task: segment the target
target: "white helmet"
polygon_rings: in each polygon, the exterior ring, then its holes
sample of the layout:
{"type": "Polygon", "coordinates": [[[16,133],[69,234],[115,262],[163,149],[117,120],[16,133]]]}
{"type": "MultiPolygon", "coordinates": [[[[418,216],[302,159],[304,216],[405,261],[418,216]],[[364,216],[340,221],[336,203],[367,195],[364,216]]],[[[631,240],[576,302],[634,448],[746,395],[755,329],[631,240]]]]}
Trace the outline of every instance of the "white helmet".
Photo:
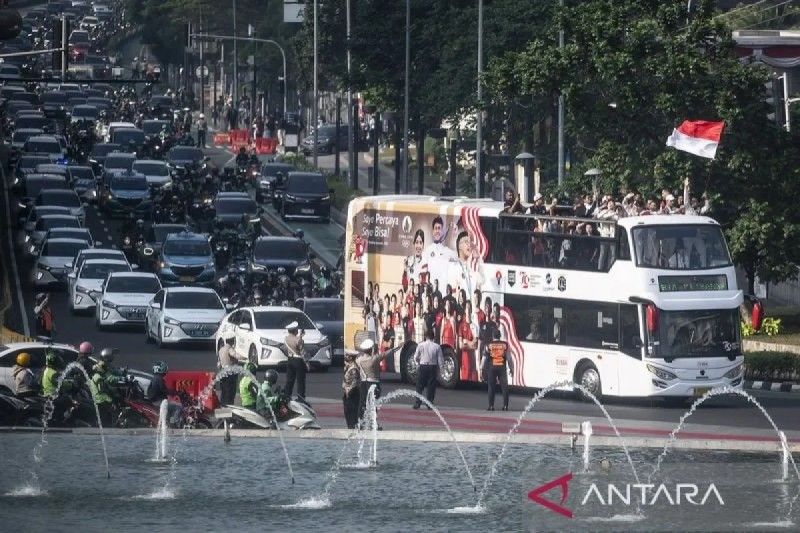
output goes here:
{"type": "Polygon", "coordinates": [[[363,340],[358,347],[359,350],[363,352],[370,352],[373,348],[375,344],[375,342],[370,338],[366,338],[368,339],[363,340]]]}
{"type": "Polygon", "coordinates": [[[205,117],[205,116],[202,112],[199,116],[200,119],[204,119],[205,117]]]}

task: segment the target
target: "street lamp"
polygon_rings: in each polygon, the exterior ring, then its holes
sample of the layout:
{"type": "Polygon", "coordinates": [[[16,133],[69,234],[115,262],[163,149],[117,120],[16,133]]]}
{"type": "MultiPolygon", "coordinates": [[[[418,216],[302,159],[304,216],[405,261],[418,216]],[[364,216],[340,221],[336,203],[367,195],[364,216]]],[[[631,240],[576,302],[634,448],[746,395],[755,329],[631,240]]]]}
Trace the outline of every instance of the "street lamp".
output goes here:
{"type": "Polygon", "coordinates": [[[601,170],[593,167],[585,172],[584,175],[592,180],[592,185],[593,193],[596,197],[598,189],[598,183],[599,179],[602,174],[601,170]]]}
{"type": "MultiPolygon", "coordinates": [[[[406,0],[406,16],[405,39],[405,75],[404,98],[404,122],[402,162],[403,166],[404,191],[408,195],[410,186],[408,175],[408,149],[409,143],[408,139],[409,123],[409,88],[410,66],[410,0],[406,0]]],[[[417,146],[418,156],[418,160],[420,148],[417,146]]]]}
{"type": "MultiPolygon", "coordinates": [[[[317,11],[318,1],[314,0],[313,7],[313,95],[314,99],[313,106],[313,125],[314,129],[313,138],[313,165],[316,170],[318,167],[318,89],[318,22],[317,11]]],[[[338,143],[338,138],[336,142],[338,143]]]]}
{"type": "MultiPolygon", "coordinates": [[[[515,157],[515,183],[517,191],[524,200],[528,200],[530,197],[530,183],[532,175],[531,171],[536,158],[536,155],[526,152],[522,152],[515,157]]],[[[534,185],[534,189],[538,188],[536,183],[534,185]]]]}

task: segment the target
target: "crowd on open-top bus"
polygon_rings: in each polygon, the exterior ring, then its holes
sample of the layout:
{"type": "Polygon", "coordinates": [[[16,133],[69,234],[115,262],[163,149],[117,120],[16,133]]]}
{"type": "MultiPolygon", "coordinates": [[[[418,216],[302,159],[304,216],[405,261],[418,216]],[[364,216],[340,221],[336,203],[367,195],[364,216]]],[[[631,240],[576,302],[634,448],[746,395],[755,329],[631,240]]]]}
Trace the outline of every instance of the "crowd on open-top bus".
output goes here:
{"type": "MultiPolygon", "coordinates": [[[[705,192],[700,198],[690,195],[689,179],[685,178],[683,193],[663,188],[660,198],[647,199],[637,191],[630,191],[620,200],[609,195],[599,196],[592,194],[578,195],[573,199],[571,216],[604,220],[614,220],[630,216],[683,214],[692,215],[708,215],[711,210],[710,200],[705,192]]],[[[515,214],[523,213],[527,214],[556,216],[563,213],[555,198],[548,204],[542,194],[536,192],[530,206],[524,206],[519,195],[510,189],[505,192],[504,205],[504,212],[515,214]]],[[[567,226],[555,221],[545,223],[548,227],[542,230],[549,232],[559,232],[567,230],[567,226]]]]}

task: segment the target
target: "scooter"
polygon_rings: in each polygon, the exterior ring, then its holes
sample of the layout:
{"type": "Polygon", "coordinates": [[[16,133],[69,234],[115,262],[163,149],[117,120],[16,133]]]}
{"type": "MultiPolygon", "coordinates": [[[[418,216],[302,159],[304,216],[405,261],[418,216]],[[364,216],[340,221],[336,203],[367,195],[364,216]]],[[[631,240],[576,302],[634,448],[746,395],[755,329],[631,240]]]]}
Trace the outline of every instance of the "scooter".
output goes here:
{"type": "MultiPolygon", "coordinates": [[[[281,395],[275,414],[279,424],[285,423],[285,428],[292,428],[297,430],[306,429],[322,429],[317,421],[316,415],[311,406],[301,399],[292,400],[285,395],[281,395]]],[[[275,429],[274,423],[253,410],[235,405],[227,405],[215,410],[216,428],[252,428],[275,429]]]]}
{"type": "MultiPolygon", "coordinates": [[[[160,408],[145,399],[141,388],[135,380],[130,380],[125,384],[124,405],[119,413],[116,425],[121,428],[144,427],[157,427],[159,422],[160,408]]],[[[169,418],[169,426],[173,428],[192,429],[210,429],[212,425],[189,395],[183,391],[178,391],[178,396],[181,402],[181,408],[179,413],[171,414],[169,418]]]]}

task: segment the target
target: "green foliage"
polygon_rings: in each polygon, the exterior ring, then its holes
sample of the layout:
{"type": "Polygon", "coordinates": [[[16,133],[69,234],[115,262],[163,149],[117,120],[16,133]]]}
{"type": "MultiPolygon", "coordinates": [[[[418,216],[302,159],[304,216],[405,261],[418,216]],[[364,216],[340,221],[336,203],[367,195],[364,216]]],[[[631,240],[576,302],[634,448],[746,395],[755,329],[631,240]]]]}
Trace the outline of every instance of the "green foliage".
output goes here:
{"type": "Polygon", "coordinates": [[[766,317],[763,320],[761,329],[757,332],[747,321],[741,321],[741,333],[743,337],[747,337],[762,334],[769,336],[778,335],[781,331],[782,327],[780,318],[766,317]]]}
{"type": "Polygon", "coordinates": [[[747,379],[770,381],[781,381],[785,380],[796,381],[800,371],[800,355],[787,352],[783,352],[761,351],[762,352],[745,352],[744,357],[745,375],[747,379]]]}

